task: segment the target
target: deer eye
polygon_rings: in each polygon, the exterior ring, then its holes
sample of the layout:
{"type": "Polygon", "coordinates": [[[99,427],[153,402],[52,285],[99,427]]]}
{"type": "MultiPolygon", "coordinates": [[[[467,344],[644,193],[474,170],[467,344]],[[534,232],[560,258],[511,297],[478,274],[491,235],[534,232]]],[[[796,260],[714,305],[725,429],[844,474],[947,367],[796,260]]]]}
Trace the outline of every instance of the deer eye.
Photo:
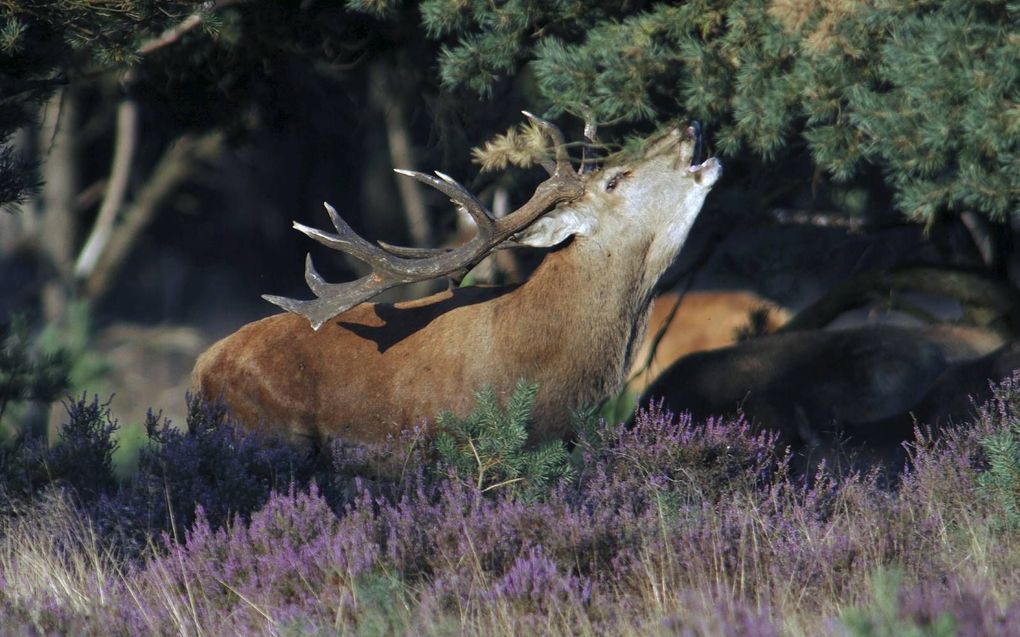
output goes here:
{"type": "Polygon", "coordinates": [[[622,180],[631,175],[631,171],[622,171],[617,173],[612,177],[608,181],[605,186],[605,190],[609,192],[613,191],[619,184],[622,180]]]}

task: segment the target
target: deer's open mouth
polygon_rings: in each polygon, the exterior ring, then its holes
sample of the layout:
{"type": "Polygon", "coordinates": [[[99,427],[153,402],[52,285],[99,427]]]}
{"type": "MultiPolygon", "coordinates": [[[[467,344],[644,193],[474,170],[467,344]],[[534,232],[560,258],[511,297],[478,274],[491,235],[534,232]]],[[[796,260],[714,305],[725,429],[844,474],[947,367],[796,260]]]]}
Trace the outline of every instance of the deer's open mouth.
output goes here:
{"type": "Polygon", "coordinates": [[[692,167],[700,165],[702,161],[703,145],[702,127],[699,121],[693,121],[688,132],[693,138],[693,150],[691,162],[692,167]]]}

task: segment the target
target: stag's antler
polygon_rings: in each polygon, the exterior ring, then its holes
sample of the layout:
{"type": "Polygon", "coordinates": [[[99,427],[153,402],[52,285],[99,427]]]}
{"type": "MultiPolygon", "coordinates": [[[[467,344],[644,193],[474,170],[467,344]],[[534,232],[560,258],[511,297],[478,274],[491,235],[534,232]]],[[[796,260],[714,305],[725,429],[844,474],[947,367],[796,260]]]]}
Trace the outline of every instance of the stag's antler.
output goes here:
{"type": "Polygon", "coordinates": [[[264,299],[308,319],[316,330],[333,317],[395,286],[435,278],[473,267],[501,243],[528,226],[557,203],[578,198],[583,194],[583,182],[574,171],[567,153],[563,134],[556,126],[525,111],[524,115],[543,130],[555,146],[555,161],[548,160],[542,164],[551,176],[538,186],[530,200],[513,212],[496,220],[478,199],[449,176],[436,172],[436,177],[418,172],[401,170],[395,172],[412,177],[441,191],[466,210],[476,222],[478,229],[477,235],[458,248],[451,250],[402,248],[385,244],[378,247],[358,236],[329,203],[324,204],[338,234],[332,234],[294,222],[294,228],[326,246],[346,253],[372,266],[372,273],[352,282],[334,284],[326,282],[315,269],[310,254],[306,259],[305,281],[318,299],[300,300],[264,294],[264,299]]]}
{"type": "Polygon", "coordinates": [[[598,167],[597,152],[598,145],[597,132],[598,126],[593,114],[590,113],[586,116],[584,128],[584,137],[589,141],[582,146],[582,157],[581,164],[578,170],[580,174],[585,174],[593,171],[598,167]]]}

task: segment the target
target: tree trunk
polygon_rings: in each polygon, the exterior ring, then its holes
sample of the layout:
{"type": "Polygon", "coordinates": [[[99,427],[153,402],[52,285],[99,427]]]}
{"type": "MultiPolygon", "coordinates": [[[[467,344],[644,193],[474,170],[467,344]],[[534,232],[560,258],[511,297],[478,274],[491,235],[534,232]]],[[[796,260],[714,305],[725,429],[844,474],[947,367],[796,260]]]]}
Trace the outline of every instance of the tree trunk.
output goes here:
{"type": "Polygon", "coordinates": [[[46,283],[42,292],[42,311],[44,322],[49,323],[64,317],[72,293],[75,232],[74,204],[78,191],[78,170],[75,153],[74,129],[76,116],[73,91],[63,90],[56,93],[44,107],[38,136],[43,184],[39,199],[38,213],[40,218],[38,245],[53,271],[53,277],[46,283]]]}
{"type": "Polygon", "coordinates": [[[120,223],[110,229],[103,251],[96,255],[94,265],[88,272],[84,282],[84,294],[94,302],[107,293],[138,238],[155,216],[159,209],[196,168],[218,156],[222,148],[222,134],[214,131],[199,137],[185,136],[176,140],[167,148],[144,184],[140,186],[135,197],[124,209],[120,223]]]}
{"type": "MultiPolygon", "coordinates": [[[[393,168],[412,168],[416,166],[407,119],[400,97],[395,95],[388,69],[382,61],[372,65],[369,75],[370,97],[375,107],[382,115],[385,126],[390,163],[393,168]]],[[[421,185],[416,180],[394,176],[397,188],[411,241],[415,247],[434,247],[434,242],[432,226],[428,216],[421,185]]]]}

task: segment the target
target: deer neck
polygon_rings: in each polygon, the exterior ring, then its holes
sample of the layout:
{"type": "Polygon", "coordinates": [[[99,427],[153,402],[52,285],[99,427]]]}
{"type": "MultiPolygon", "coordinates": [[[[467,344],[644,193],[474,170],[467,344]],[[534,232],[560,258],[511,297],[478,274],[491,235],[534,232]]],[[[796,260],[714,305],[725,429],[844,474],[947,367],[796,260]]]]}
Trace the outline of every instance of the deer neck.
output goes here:
{"type": "Polygon", "coordinates": [[[520,359],[520,369],[533,369],[535,377],[528,381],[558,385],[569,382],[578,383],[583,386],[559,388],[577,397],[577,407],[597,403],[619,390],[644,331],[652,291],[643,278],[644,254],[639,251],[624,252],[592,239],[585,239],[549,253],[528,281],[508,296],[508,311],[500,313],[498,320],[507,324],[496,327],[518,335],[525,342],[517,343],[506,355],[520,359]]]}

